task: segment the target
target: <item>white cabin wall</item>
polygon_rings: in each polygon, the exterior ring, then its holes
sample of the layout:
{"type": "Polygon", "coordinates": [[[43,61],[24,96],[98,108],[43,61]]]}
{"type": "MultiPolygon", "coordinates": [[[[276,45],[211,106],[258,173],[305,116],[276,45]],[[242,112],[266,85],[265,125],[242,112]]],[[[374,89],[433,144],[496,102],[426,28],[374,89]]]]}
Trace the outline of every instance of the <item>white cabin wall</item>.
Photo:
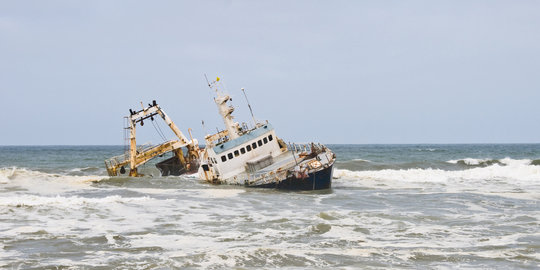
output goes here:
{"type": "Polygon", "coordinates": [[[269,154],[275,157],[282,153],[274,130],[231,149],[216,155],[213,151],[209,152],[209,157],[214,157],[217,161],[217,165],[215,165],[220,174],[220,179],[227,179],[245,171],[246,162],[261,156],[264,156],[269,154]],[[246,154],[241,154],[240,149],[252,144],[254,142],[258,142],[258,140],[263,140],[264,137],[267,137],[272,134],[273,140],[265,144],[263,144],[255,149],[252,149],[249,153],[246,149],[246,154]],[[221,156],[227,155],[227,161],[223,162],[222,163],[221,156]],[[229,152],[233,154],[233,159],[229,160],[228,156],[229,152]],[[235,157],[234,153],[237,149],[239,152],[239,156],[235,157]]]}

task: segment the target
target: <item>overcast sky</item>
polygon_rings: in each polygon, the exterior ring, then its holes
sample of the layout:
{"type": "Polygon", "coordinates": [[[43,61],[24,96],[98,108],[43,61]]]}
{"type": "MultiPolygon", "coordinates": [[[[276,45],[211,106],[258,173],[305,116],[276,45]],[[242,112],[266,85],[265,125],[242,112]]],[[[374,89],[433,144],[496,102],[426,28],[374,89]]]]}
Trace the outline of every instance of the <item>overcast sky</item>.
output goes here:
{"type": "MultiPolygon", "coordinates": [[[[140,100],[146,104],[155,99],[186,134],[189,127],[200,141],[205,134],[223,126],[204,76],[221,77],[237,108],[236,121],[250,121],[249,112],[240,88],[245,88],[257,119],[271,121],[278,135],[287,141],[335,143],[515,143],[540,142],[540,1],[191,1],[0,1],[0,98],[3,116],[0,131],[0,145],[123,144],[122,119],[130,108],[140,108],[140,100]],[[206,122],[206,133],[201,126],[201,119],[206,122]]],[[[151,124],[140,129],[140,142],[161,142],[151,124]]]]}

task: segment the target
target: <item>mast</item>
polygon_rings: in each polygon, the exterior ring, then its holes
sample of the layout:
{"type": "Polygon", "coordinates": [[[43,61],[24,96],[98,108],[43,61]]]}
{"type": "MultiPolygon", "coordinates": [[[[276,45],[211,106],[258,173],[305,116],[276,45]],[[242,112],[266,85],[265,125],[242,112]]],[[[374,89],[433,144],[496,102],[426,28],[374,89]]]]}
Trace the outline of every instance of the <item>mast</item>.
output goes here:
{"type": "Polygon", "coordinates": [[[226,102],[233,100],[229,96],[222,93],[217,86],[217,83],[221,80],[218,76],[216,80],[208,85],[215,90],[216,96],[214,100],[218,108],[219,113],[222,117],[230,139],[235,139],[240,136],[239,131],[239,124],[233,120],[232,112],[234,111],[234,107],[233,107],[226,102]]]}
{"type": "Polygon", "coordinates": [[[257,125],[257,123],[253,114],[253,112],[248,99],[244,88],[241,88],[241,89],[243,93],[245,98],[248,105],[248,107],[250,111],[255,128],[257,125]]]}

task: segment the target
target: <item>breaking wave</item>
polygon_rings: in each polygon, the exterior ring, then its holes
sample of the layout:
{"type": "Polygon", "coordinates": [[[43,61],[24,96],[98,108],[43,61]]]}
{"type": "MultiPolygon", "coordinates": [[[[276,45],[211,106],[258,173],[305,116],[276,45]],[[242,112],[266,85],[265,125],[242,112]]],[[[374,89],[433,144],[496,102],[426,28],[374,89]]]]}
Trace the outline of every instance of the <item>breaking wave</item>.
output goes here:
{"type": "Polygon", "coordinates": [[[7,183],[13,181],[26,179],[32,179],[49,180],[71,182],[86,182],[99,181],[108,178],[104,176],[94,175],[86,175],[82,176],[76,175],[70,175],[50,173],[43,172],[22,168],[13,167],[11,168],[0,168],[0,183],[7,183]]]}
{"type": "Polygon", "coordinates": [[[374,171],[354,171],[343,169],[336,169],[333,176],[337,178],[358,179],[398,180],[411,181],[432,182],[442,182],[449,179],[461,179],[465,180],[505,178],[526,181],[540,181],[540,167],[528,164],[519,164],[505,165],[495,164],[490,166],[474,168],[458,171],[448,171],[440,169],[407,169],[393,170],[389,169],[374,171]]]}
{"type": "Polygon", "coordinates": [[[483,167],[490,166],[495,164],[502,165],[540,165],[540,161],[539,164],[534,164],[537,160],[524,159],[518,160],[509,158],[497,159],[490,159],[464,158],[465,159],[451,160],[447,161],[447,163],[454,164],[472,166],[478,166],[483,167]]]}
{"type": "Polygon", "coordinates": [[[69,207],[93,204],[126,203],[148,201],[152,199],[148,197],[138,197],[128,198],[115,195],[102,198],[87,198],[76,196],[67,197],[63,196],[48,197],[44,196],[28,195],[20,195],[22,196],[0,198],[0,206],[11,207],[31,207],[52,205],[52,206],[56,205],[69,207]]]}
{"type": "Polygon", "coordinates": [[[16,169],[18,168],[14,167],[12,168],[4,168],[0,169],[0,183],[2,184],[9,183],[12,178],[14,177],[16,169]]]}
{"type": "MultiPolygon", "coordinates": [[[[462,170],[449,170],[426,168],[428,169],[392,169],[361,171],[355,171],[344,169],[335,169],[334,176],[337,186],[363,187],[372,186],[376,187],[381,185],[401,187],[408,186],[416,188],[423,188],[435,184],[446,189],[451,189],[457,191],[472,190],[494,192],[524,192],[529,193],[539,189],[540,181],[540,166],[531,165],[531,160],[522,160],[502,159],[497,163],[490,165],[478,166],[462,170]]],[[[480,164],[484,161],[479,160],[471,161],[472,164],[480,164]]]]}
{"type": "Polygon", "coordinates": [[[56,194],[67,191],[72,190],[74,191],[83,189],[92,188],[93,183],[102,181],[109,178],[105,176],[95,175],[76,175],[66,174],[50,173],[22,168],[12,167],[14,168],[0,168],[0,189],[9,189],[14,188],[42,194],[56,194]]]}

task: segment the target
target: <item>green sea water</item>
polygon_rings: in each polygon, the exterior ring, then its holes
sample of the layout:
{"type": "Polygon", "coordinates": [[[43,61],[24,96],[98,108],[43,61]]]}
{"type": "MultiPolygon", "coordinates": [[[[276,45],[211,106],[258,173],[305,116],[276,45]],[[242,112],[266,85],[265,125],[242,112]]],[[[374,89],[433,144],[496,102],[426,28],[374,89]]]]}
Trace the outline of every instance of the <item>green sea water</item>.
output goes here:
{"type": "Polygon", "coordinates": [[[297,192],[215,185],[202,182],[195,175],[163,177],[150,164],[142,169],[151,172],[140,178],[109,178],[102,160],[123,153],[123,146],[0,146],[0,268],[13,269],[182,269],[196,268],[213,269],[305,268],[372,269],[402,268],[412,269],[540,269],[540,144],[473,144],[467,145],[328,145],[337,155],[332,188],[324,191],[297,192]]]}

